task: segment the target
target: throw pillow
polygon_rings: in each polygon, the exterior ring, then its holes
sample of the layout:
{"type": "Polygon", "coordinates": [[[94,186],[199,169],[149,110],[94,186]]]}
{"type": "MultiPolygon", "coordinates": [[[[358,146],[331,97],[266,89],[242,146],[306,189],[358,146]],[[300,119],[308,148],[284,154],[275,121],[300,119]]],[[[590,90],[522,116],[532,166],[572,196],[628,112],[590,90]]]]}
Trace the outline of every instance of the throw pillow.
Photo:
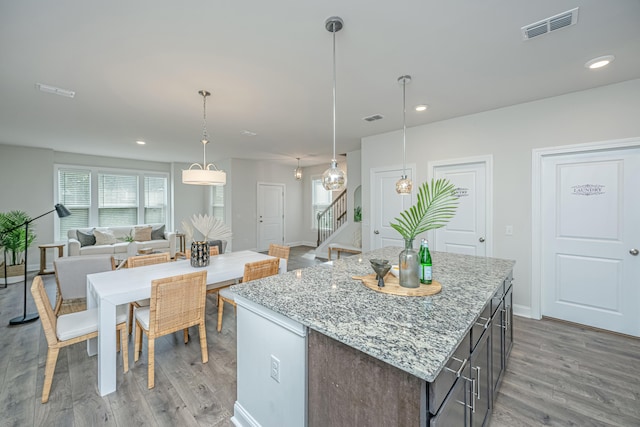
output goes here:
{"type": "Polygon", "coordinates": [[[87,246],[91,246],[96,244],[96,239],[94,235],[93,234],[94,229],[90,230],[92,231],[86,232],[80,230],[76,230],[77,239],[80,243],[82,247],[87,246]]]}
{"type": "Polygon", "coordinates": [[[116,243],[116,239],[113,231],[109,230],[94,230],[94,234],[96,243],[96,245],[107,245],[116,243]]]}
{"type": "Polygon", "coordinates": [[[165,239],[164,235],[165,229],[165,225],[161,225],[163,226],[157,226],[152,228],[151,235],[151,240],[163,240],[165,239]]]}
{"type": "Polygon", "coordinates": [[[145,226],[143,227],[135,227],[134,230],[134,240],[139,242],[150,241],[151,239],[152,227],[150,226],[145,226]]]}

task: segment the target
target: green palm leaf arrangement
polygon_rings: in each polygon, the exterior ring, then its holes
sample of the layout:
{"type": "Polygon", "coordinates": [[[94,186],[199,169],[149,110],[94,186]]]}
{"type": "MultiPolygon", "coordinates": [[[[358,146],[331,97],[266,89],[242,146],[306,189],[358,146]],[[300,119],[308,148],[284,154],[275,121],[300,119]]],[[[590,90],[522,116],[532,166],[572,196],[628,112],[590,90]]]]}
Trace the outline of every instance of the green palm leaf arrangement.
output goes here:
{"type": "Polygon", "coordinates": [[[435,181],[432,178],[430,186],[428,182],[424,182],[419,188],[417,199],[417,203],[401,213],[399,218],[395,218],[398,223],[390,223],[391,227],[398,231],[405,240],[414,240],[417,235],[426,231],[443,227],[455,214],[458,204],[458,198],[455,193],[455,186],[449,181],[445,179],[439,179],[435,181]]]}

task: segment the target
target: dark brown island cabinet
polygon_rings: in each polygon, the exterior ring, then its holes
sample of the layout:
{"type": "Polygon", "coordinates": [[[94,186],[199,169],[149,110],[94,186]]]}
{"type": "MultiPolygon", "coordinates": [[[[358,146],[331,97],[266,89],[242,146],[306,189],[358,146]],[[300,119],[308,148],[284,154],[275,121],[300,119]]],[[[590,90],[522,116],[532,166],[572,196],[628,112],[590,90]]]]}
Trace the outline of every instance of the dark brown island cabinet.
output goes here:
{"type": "Polygon", "coordinates": [[[369,258],[396,259],[401,248],[384,248],[335,262],[330,266],[320,266],[267,279],[253,285],[247,283],[234,289],[238,306],[238,393],[232,420],[236,426],[456,426],[487,426],[513,343],[513,261],[434,252],[434,275],[442,284],[442,293],[429,297],[410,297],[392,296],[369,290],[351,277],[370,273],[369,258]]]}

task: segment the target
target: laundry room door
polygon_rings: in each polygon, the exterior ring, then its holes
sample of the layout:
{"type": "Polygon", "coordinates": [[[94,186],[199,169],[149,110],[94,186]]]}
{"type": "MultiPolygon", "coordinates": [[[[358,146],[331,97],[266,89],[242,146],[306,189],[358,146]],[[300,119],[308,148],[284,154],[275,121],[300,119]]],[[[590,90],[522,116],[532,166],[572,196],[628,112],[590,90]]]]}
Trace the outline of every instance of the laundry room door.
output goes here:
{"type": "Polygon", "coordinates": [[[640,205],[640,148],[631,148],[591,151],[545,156],[542,161],[541,176],[541,289],[542,315],[640,337],[640,205]]]}

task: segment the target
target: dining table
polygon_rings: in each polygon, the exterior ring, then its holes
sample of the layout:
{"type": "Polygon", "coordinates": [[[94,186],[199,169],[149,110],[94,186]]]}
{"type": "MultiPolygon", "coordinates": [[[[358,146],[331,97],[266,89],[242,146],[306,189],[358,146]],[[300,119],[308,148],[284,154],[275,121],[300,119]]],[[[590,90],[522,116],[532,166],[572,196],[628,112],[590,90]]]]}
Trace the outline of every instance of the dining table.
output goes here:
{"type": "MultiPolygon", "coordinates": [[[[104,396],[116,391],[116,306],[151,297],[151,284],[153,280],[205,270],[207,274],[207,284],[210,289],[212,285],[242,278],[245,263],[266,260],[274,257],[264,254],[247,250],[242,251],[231,252],[211,257],[209,265],[202,267],[192,267],[189,260],[181,260],[134,268],[129,268],[92,274],[87,275],[87,308],[98,308],[98,337],[87,341],[87,351],[89,355],[98,355],[98,387],[100,395],[104,396]]],[[[287,259],[280,258],[279,273],[284,274],[287,269],[287,259]]]]}

